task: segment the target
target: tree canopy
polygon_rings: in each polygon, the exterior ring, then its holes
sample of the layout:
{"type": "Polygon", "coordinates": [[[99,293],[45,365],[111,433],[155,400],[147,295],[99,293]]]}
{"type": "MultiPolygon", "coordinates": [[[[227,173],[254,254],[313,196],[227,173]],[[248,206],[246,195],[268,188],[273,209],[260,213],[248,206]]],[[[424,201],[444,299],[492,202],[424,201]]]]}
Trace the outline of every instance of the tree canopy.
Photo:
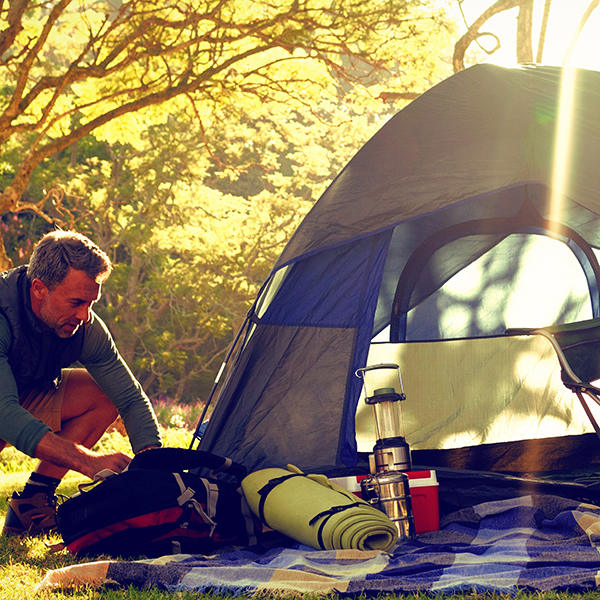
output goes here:
{"type": "Polygon", "coordinates": [[[0,82],[0,143],[4,151],[15,148],[21,158],[0,194],[0,212],[27,209],[43,214],[46,201],[58,198],[50,188],[42,198],[23,198],[34,169],[43,161],[102,127],[104,135],[116,140],[127,131],[131,142],[146,121],[164,121],[173,109],[164,104],[178,98],[177,106],[189,105],[194,120],[207,132],[221,124],[214,122],[215,106],[235,101],[240,96],[266,102],[309,104],[316,97],[338,95],[340,88],[364,83],[375,74],[391,76],[401,91],[411,91],[418,74],[433,75],[437,65],[424,51],[428,36],[444,27],[443,14],[430,3],[413,0],[345,0],[339,3],[334,0],[180,0],[157,3],[152,0],[107,1],[63,0],[41,3],[22,0],[0,4],[0,82]]]}
{"type": "Polygon", "coordinates": [[[184,1],[159,4],[144,0],[117,3],[61,1],[0,3],[0,82],[0,138],[2,142],[0,210],[7,255],[2,264],[26,262],[36,239],[54,223],[87,233],[111,255],[116,266],[98,309],[109,325],[124,356],[149,393],[189,399],[203,395],[249,305],[294,228],[339,169],[390,114],[390,98],[412,98],[450,72],[441,49],[448,48],[450,27],[436,3],[413,0],[256,2],[252,0],[184,1]]]}

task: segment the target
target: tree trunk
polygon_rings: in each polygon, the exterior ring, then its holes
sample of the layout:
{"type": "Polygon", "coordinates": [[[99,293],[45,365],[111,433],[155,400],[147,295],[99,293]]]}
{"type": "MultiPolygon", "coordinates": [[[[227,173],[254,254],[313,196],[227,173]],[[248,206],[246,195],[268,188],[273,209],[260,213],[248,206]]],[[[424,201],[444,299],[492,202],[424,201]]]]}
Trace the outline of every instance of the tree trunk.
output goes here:
{"type": "Polygon", "coordinates": [[[12,260],[7,256],[1,229],[0,231],[0,271],[5,271],[10,269],[14,267],[12,260]]]}
{"type": "Polygon", "coordinates": [[[543,59],[543,53],[544,47],[550,8],[552,0],[545,0],[543,16],[540,31],[537,52],[536,59],[536,63],[541,64],[543,59]]]}
{"type": "Polygon", "coordinates": [[[533,21],[533,0],[524,0],[520,5],[517,20],[517,31],[516,42],[517,46],[516,51],[518,64],[533,63],[532,27],[533,21]]]}

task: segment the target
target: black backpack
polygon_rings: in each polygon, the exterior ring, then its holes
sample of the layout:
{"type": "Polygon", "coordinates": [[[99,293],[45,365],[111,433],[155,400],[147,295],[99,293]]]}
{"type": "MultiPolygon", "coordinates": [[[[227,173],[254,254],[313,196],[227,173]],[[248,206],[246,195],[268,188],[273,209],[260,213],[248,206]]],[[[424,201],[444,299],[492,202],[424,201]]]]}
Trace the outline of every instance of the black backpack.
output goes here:
{"type": "Polygon", "coordinates": [[[148,450],[135,456],[126,471],[109,476],[98,483],[81,485],[79,492],[58,506],[57,517],[60,531],[65,545],[71,553],[81,556],[105,555],[127,557],[145,556],[149,558],[172,554],[208,554],[223,546],[247,546],[255,544],[260,530],[259,522],[251,513],[239,485],[246,473],[246,468],[230,460],[200,451],[174,448],[148,450]],[[229,481],[220,480],[211,475],[215,471],[222,471],[231,476],[229,481]],[[212,470],[208,477],[202,477],[196,473],[207,469],[212,470]]]}

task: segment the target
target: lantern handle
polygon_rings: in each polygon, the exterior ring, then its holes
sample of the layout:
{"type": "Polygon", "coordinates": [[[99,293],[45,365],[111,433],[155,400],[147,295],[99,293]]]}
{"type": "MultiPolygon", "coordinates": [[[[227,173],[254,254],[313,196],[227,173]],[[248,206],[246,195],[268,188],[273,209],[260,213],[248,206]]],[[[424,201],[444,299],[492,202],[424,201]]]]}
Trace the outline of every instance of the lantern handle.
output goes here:
{"type": "Polygon", "coordinates": [[[367,371],[383,368],[388,368],[399,369],[399,365],[392,363],[380,363],[382,364],[371,365],[365,366],[367,367],[357,369],[355,373],[356,377],[362,378],[363,376],[362,374],[367,371]]]}

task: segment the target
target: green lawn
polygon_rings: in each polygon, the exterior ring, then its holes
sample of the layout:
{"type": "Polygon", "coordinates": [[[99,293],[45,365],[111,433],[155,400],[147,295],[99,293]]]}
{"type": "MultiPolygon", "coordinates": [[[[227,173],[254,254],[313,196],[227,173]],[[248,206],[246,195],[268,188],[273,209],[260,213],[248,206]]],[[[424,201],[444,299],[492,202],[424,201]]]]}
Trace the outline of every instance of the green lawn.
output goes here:
{"type": "MultiPolygon", "coordinates": [[[[173,594],[156,590],[144,591],[132,589],[123,590],[103,588],[98,590],[86,589],[64,592],[46,592],[35,594],[38,585],[48,570],[63,567],[80,562],[65,550],[52,551],[48,545],[61,542],[59,535],[36,538],[8,538],[0,537],[0,600],[22,600],[29,597],[57,599],[64,598],[94,599],[98,598],[125,599],[186,599],[199,598],[193,594],[173,594]]],[[[0,481],[0,521],[3,522],[7,507],[7,499],[15,489],[20,490],[28,477],[28,472],[2,474],[0,481]]],[[[75,492],[79,483],[86,479],[76,474],[69,474],[58,490],[61,493],[69,495],[75,492]]]]}

